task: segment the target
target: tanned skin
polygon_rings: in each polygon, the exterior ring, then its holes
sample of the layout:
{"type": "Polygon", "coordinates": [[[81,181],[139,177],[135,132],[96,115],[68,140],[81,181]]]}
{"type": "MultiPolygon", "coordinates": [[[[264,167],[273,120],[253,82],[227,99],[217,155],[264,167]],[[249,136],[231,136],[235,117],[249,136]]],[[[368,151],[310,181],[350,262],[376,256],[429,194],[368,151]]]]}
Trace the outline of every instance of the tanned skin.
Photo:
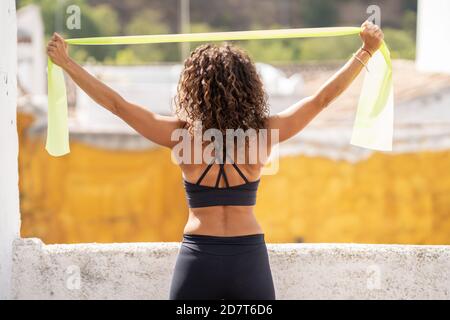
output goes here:
{"type": "MultiPolygon", "coordinates": [[[[59,34],[55,33],[49,42],[47,48],[47,53],[53,63],[61,67],[73,80],[78,86],[100,105],[119,117],[143,136],[157,144],[171,149],[179,142],[170,140],[172,133],[175,129],[184,127],[186,123],[175,116],[162,116],[148,110],[148,109],[128,101],[111,88],[89,73],[69,56],[68,47],[64,40],[59,34]]],[[[364,67],[361,62],[366,64],[374,53],[380,48],[384,36],[382,30],[371,22],[367,21],[362,24],[360,36],[362,40],[362,46],[351,59],[312,95],[300,100],[282,112],[269,117],[267,123],[267,129],[277,129],[279,136],[279,142],[285,141],[298,133],[304,128],[325,108],[345,91],[359,74],[364,67]]],[[[264,233],[255,217],[253,206],[215,206],[202,208],[193,208],[189,210],[189,216],[184,232],[188,234],[198,234],[220,236],[235,236],[264,233]]],[[[262,160],[257,164],[239,164],[241,169],[250,181],[259,179],[264,164],[262,160]]],[[[183,177],[188,181],[196,181],[206,165],[182,164],[183,177]]],[[[217,166],[213,166],[209,173],[201,183],[207,185],[214,185],[218,170],[217,166]]],[[[226,170],[230,185],[241,184],[242,180],[232,168],[226,170]]]]}

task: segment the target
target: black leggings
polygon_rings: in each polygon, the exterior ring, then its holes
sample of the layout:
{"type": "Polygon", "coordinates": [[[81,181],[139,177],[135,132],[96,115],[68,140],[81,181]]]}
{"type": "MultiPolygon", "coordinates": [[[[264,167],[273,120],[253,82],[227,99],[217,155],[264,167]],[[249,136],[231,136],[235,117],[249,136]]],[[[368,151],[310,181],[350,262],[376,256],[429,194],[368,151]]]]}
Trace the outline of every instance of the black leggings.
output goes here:
{"type": "Polygon", "coordinates": [[[185,234],[178,255],[171,283],[169,299],[174,300],[185,299],[190,300],[201,299],[254,300],[275,300],[275,294],[267,250],[263,234],[259,234],[231,237],[196,235],[185,234]]]}

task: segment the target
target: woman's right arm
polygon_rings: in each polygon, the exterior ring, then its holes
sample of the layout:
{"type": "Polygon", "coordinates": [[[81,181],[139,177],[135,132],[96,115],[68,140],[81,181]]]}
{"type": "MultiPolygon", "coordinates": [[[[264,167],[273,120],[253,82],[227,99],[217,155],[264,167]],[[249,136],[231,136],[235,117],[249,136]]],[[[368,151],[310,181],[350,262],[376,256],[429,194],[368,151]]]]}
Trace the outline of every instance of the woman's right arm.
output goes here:
{"type": "Polygon", "coordinates": [[[139,133],[143,136],[156,143],[170,148],[179,142],[171,140],[172,132],[176,129],[181,127],[182,123],[177,117],[169,116],[164,116],[153,113],[145,108],[129,102],[125,100],[122,96],[92,75],[82,67],[69,57],[67,45],[62,37],[55,33],[47,46],[47,52],[52,61],[59,66],[73,79],[76,84],[92,98],[96,102],[122,119],[139,133]]]}
{"type": "Polygon", "coordinates": [[[279,142],[285,141],[299,132],[327,106],[347,89],[364,67],[362,63],[367,64],[371,56],[378,50],[382,43],[383,39],[383,33],[379,27],[367,21],[362,24],[362,30],[360,34],[363,41],[363,46],[357,51],[355,55],[314,94],[299,101],[284,111],[277,114],[269,118],[269,129],[274,129],[278,130],[279,138],[279,142]]]}

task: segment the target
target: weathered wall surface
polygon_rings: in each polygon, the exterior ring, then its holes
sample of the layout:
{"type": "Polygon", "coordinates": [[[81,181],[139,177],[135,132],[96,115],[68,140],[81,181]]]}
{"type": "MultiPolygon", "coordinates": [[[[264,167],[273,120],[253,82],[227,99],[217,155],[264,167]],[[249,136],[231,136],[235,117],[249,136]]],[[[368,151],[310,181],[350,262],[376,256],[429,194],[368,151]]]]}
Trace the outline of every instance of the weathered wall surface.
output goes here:
{"type": "Polygon", "coordinates": [[[2,46],[0,53],[0,299],[5,299],[9,297],[10,290],[12,246],[13,240],[18,237],[19,229],[19,213],[18,168],[17,160],[18,154],[18,145],[16,123],[16,102],[17,98],[16,79],[17,68],[16,65],[16,43],[17,43],[15,0],[2,0],[0,3],[0,42],[2,46]]]}
{"type": "MultiPolygon", "coordinates": [[[[450,299],[450,246],[359,245],[355,244],[269,244],[269,253],[278,299],[450,299]]],[[[13,298],[18,299],[167,299],[171,275],[180,243],[77,244],[73,245],[44,245],[39,239],[20,239],[15,242],[13,277],[13,298]]]]}

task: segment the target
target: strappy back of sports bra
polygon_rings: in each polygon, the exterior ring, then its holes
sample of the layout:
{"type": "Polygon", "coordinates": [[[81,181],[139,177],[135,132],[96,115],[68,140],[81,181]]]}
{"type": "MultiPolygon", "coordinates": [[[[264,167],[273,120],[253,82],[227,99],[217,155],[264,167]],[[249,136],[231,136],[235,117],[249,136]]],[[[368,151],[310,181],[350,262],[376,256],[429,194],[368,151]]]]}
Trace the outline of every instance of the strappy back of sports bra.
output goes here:
{"type": "Polygon", "coordinates": [[[225,170],[225,161],[219,162],[219,170],[214,187],[210,186],[201,185],[201,183],[216,161],[218,157],[214,157],[213,161],[211,161],[200,176],[195,184],[184,180],[184,184],[189,207],[194,208],[214,206],[252,206],[256,204],[256,195],[260,179],[253,181],[249,181],[238,166],[224,150],[223,155],[229,159],[230,159],[232,166],[244,181],[245,183],[233,186],[230,186],[225,170]],[[226,187],[219,187],[220,181],[222,176],[226,187]]]}

